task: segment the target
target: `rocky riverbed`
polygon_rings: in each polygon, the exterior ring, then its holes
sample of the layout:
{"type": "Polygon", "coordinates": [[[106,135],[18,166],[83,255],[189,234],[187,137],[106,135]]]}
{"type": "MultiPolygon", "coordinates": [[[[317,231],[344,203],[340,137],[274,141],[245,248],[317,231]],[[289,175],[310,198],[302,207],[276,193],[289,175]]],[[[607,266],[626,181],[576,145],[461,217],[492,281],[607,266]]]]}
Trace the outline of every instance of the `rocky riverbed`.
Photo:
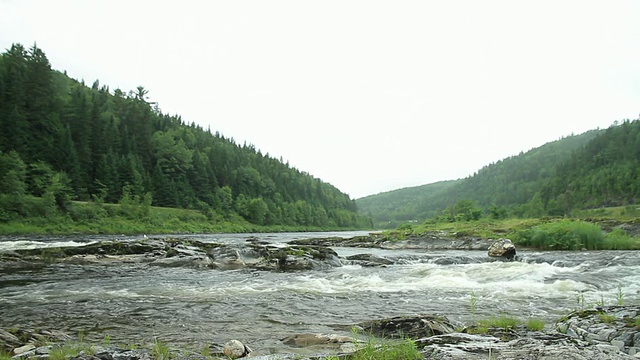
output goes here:
{"type": "MultiPolygon", "coordinates": [[[[523,325],[508,327],[483,329],[480,334],[475,326],[465,327],[442,316],[426,315],[380,319],[351,325],[362,334],[386,339],[411,338],[425,359],[542,359],[606,360],[631,359],[640,357],[640,306],[616,306],[588,309],[574,312],[556,322],[554,330],[546,331],[529,330],[523,325]]],[[[69,359],[100,360],[142,360],[160,358],[168,354],[174,359],[209,360],[213,359],[246,358],[266,360],[288,359],[304,359],[298,355],[284,353],[252,356],[252,350],[238,341],[231,341],[221,346],[212,346],[199,353],[181,349],[159,349],[157,343],[149,349],[113,346],[106,344],[88,344],[56,330],[13,329],[0,329],[0,347],[16,359],[50,359],[55,350],[64,348],[69,359]]],[[[347,360],[366,343],[362,338],[327,334],[318,334],[302,333],[289,336],[279,340],[294,347],[305,347],[314,349],[319,354],[305,359],[321,359],[330,356],[321,354],[332,353],[334,357],[347,360]]]]}
{"type": "MultiPolygon", "coordinates": [[[[40,268],[107,269],[125,266],[153,269],[193,269],[203,274],[211,271],[236,273],[251,277],[266,272],[295,274],[305,281],[307,272],[318,274],[338,268],[378,268],[397,267],[407,270],[407,264],[427,262],[447,269],[459,262],[479,263],[497,261],[486,253],[494,240],[472,238],[452,239],[434,234],[394,242],[376,234],[348,238],[332,237],[273,242],[252,236],[239,243],[204,241],[192,238],[165,237],[98,241],[79,246],[63,246],[17,249],[0,251],[0,274],[20,273],[40,268]],[[449,250],[473,250],[481,254],[470,259],[446,257],[449,250]],[[387,256],[372,249],[400,251],[399,256],[387,256]],[[419,256],[428,256],[417,260],[405,250],[419,250],[419,256]],[[433,250],[445,251],[444,256],[435,258],[429,257],[433,250]],[[359,249],[341,256],[341,248],[359,249]]],[[[377,318],[373,315],[367,321],[332,325],[336,332],[297,332],[297,324],[291,323],[289,333],[265,342],[305,351],[297,352],[280,352],[253,346],[241,349],[248,358],[267,360],[286,359],[319,359],[331,354],[347,360],[369,337],[396,339],[402,336],[411,338],[426,359],[630,359],[640,357],[640,306],[586,307],[558,318],[557,323],[547,325],[542,331],[529,329],[523,324],[502,328],[482,328],[452,319],[450,314],[423,313],[418,315],[377,318]],[[362,335],[353,337],[352,328],[362,335]]],[[[71,358],[98,360],[151,359],[163,356],[154,343],[119,345],[79,338],[77,333],[68,333],[58,328],[34,328],[3,320],[0,324],[0,348],[18,358],[50,359],[52,351],[66,344],[79,347],[78,352],[67,356],[71,358]]],[[[210,342],[200,351],[170,347],[165,349],[175,359],[201,359],[224,358],[226,341],[210,342]]],[[[636,265],[633,257],[617,256],[602,266],[613,264],[636,265]]],[[[0,279],[0,287],[14,287],[16,279],[0,279]]],[[[504,239],[498,247],[513,250],[504,239]]],[[[501,275],[513,277],[515,268],[510,268],[510,273],[501,275]]],[[[491,309],[484,309],[483,315],[491,314],[491,309]]],[[[561,276],[559,282],[559,286],[566,286],[561,276]]],[[[494,315],[499,316],[502,310],[496,309],[494,315]]],[[[80,299],[78,303],[82,306],[87,300],[80,299]]],[[[252,339],[238,339],[250,343],[252,339]]]]}

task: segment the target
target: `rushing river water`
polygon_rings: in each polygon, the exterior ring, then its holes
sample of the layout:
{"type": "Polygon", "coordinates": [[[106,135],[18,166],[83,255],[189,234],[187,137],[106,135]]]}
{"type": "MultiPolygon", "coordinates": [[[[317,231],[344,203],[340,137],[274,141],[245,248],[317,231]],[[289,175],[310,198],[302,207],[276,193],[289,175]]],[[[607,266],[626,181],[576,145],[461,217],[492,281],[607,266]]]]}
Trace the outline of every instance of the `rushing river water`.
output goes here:
{"type": "MultiPolygon", "coordinates": [[[[199,349],[205,344],[221,344],[230,339],[239,339],[262,353],[300,351],[286,347],[279,339],[299,333],[349,334],[351,325],[359,322],[393,316],[437,313],[459,322],[503,314],[525,320],[530,317],[544,320],[549,327],[560,317],[571,310],[603,301],[611,306],[621,300],[626,304],[638,304],[640,299],[640,258],[637,252],[625,251],[543,252],[519,251],[519,261],[509,262],[491,261],[484,251],[387,250],[354,248],[333,248],[342,257],[357,254],[368,253],[394,260],[394,265],[383,267],[365,267],[349,264],[328,270],[286,273],[249,270],[225,270],[151,267],[143,264],[93,265],[51,264],[40,268],[0,273],[0,327],[56,328],[72,334],[83,333],[88,340],[101,341],[107,334],[114,344],[149,344],[156,338],[179,347],[199,349]]],[[[244,243],[250,236],[274,243],[304,238],[336,236],[351,237],[360,233],[344,233],[229,234],[193,235],[197,240],[224,243],[244,243]]],[[[115,237],[0,237],[0,250],[66,245],[71,246],[115,237]]]]}

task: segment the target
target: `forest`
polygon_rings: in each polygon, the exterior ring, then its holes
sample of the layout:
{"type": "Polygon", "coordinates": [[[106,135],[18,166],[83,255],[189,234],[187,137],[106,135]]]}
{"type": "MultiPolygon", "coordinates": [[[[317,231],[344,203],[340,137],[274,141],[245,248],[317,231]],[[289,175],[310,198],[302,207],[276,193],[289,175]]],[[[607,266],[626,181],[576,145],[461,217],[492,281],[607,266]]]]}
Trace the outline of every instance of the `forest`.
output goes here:
{"type": "Polygon", "coordinates": [[[43,50],[34,45],[27,48],[20,44],[14,44],[0,56],[0,222],[14,221],[26,217],[68,214],[73,202],[118,203],[199,210],[213,221],[238,216],[253,224],[268,225],[314,226],[320,228],[353,228],[371,226],[367,217],[358,215],[355,201],[331,185],[266,154],[249,144],[236,144],[234,140],[210,129],[204,129],[194,123],[187,124],[177,115],[163,114],[158,104],[148,100],[148,90],[141,86],[132,91],[112,90],[96,81],[90,86],[52,68],[43,50]]]}
{"type": "Polygon", "coordinates": [[[517,217],[569,216],[577,210],[634,205],[640,201],[640,120],[624,120],[604,129],[595,129],[582,134],[568,136],[485,166],[467,178],[396,190],[366,197],[357,200],[359,210],[371,217],[378,227],[394,227],[401,223],[429,219],[439,219],[449,221],[476,219],[484,216],[496,218],[517,217]]]}

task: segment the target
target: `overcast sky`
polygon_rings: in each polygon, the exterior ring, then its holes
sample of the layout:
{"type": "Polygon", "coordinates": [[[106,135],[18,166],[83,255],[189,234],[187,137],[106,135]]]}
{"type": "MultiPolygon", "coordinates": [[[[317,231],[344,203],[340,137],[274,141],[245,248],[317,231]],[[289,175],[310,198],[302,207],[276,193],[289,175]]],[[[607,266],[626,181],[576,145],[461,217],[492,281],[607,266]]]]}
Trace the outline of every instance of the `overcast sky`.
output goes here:
{"type": "Polygon", "coordinates": [[[16,42],[30,47],[34,42],[46,53],[53,67],[91,85],[97,78],[103,85],[128,91],[142,84],[165,113],[181,115],[184,121],[196,123],[257,148],[335,186],[355,198],[404,187],[466,177],[485,165],[571,134],[610,126],[615,120],[638,119],[640,103],[640,1],[539,0],[475,1],[299,1],[132,1],[0,0],[0,45],[2,52],[16,42]]]}

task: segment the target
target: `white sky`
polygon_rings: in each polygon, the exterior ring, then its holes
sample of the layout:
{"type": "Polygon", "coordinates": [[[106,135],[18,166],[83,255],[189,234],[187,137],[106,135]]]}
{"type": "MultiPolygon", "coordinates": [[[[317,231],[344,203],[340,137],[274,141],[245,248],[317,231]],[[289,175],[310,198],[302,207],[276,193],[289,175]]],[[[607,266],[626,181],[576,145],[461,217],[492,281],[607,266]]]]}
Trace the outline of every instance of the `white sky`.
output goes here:
{"type": "Polygon", "coordinates": [[[91,85],[96,78],[104,85],[129,91],[142,84],[165,113],[181,115],[184,119],[251,145],[337,187],[355,198],[399,188],[464,177],[490,163],[574,133],[610,126],[615,120],[638,119],[640,103],[640,1],[539,0],[469,1],[303,1],[242,1],[0,0],[0,51],[15,43],[31,46],[35,41],[46,53],[53,67],[91,85]]]}

